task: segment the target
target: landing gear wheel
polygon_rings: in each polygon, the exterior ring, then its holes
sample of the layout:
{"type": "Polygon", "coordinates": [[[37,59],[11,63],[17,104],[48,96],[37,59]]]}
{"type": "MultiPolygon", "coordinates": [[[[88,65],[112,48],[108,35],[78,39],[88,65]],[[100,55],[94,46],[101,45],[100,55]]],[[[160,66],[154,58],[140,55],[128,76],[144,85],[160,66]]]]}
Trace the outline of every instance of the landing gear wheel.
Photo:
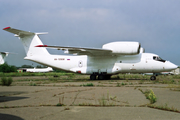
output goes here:
{"type": "Polygon", "coordinates": [[[90,74],[90,80],[96,80],[96,75],[92,74],[91,76],[90,74]]]}
{"type": "Polygon", "coordinates": [[[151,79],[152,80],[156,80],[156,76],[151,76],[150,80],[151,79]]]}
{"type": "Polygon", "coordinates": [[[100,75],[102,74],[98,75],[98,78],[99,80],[103,80],[104,79],[104,75],[100,75]]]}

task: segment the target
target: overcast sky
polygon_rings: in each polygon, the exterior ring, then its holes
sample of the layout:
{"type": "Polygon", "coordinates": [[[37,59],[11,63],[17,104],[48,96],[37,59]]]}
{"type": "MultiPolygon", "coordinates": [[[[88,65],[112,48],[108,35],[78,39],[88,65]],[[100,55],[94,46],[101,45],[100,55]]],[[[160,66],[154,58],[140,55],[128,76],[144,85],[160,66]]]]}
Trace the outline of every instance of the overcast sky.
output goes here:
{"type": "MultiPolygon", "coordinates": [[[[162,58],[168,60],[180,66],[180,0],[0,0],[0,51],[6,51],[18,54],[10,54],[6,60],[10,65],[20,66],[24,64],[35,65],[34,63],[23,59],[26,55],[23,47],[19,39],[12,34],[1,29],[8,27],[16,28],[22,30],[36,32],[48,32],[49,34],[40,36],[43,43],[49,45],[73,46],[90,47],[101,48],[103,44],[116,41],[135,41],[140,42],[142,47],[145,48],[146,52],[158,54],[162,58]]],[[[61,54],[61,52],[54,50],[47,50],[54,54],[61,54]]]]}

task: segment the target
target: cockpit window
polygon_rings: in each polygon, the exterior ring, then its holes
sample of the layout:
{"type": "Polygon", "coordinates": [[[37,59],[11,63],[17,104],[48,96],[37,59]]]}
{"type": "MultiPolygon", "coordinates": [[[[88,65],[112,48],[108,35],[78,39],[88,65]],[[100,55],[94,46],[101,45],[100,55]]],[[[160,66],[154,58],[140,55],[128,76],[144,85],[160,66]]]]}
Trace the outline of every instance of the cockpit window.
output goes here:
{"type": "Polygon", "coordinates": [[[153,60],[160,61],[161,62],[165,62],[165,60],[164,60],[158,56],[153,56],[153,60]]]}

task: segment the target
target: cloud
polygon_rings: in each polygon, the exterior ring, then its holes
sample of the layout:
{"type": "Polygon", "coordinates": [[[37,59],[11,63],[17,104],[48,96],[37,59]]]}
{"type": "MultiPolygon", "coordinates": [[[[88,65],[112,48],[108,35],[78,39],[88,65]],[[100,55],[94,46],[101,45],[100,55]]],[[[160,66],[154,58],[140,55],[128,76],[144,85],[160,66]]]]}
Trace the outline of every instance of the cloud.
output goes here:
{"type": "MultiPolygon", "coordinates": [[[[179,13],[180,9],[179,7],[180,1],[174,0],[160,0],[156,1],[148,0],[145,1],[143,0],[95,0],[88,1],[82,0],[50,0],[46,1],[42,0],[38,0],[34,1],[30,0],[18,0],[14,1],[10,0],[0,0],[0,12],[0,18],[1,28],[9,26],[20,29],[28,31],[37,32],[49,32],[49,34],[47,35],[40,36],[43,42],[43,43],[53,45],[81,46],[90,47],[100,47],[104,44],[108,42],[118,41],[122,40],[139,41],[145,49],[149,52],[153,52],[165,56],[165,58],[169,58],[168,54],[171,54],[170,59],[171,60],[176,62],[176,64],[180,64],[179,59],[173,59],[172,55],[174,51],[178,51],[179,46],[180,15],[179,13]]],[[[1,43],[0,48],[4,49],[7,51],[13,51],[17,52],[22,55],[17,61],[21,61],[25,55],[22,45],[18,42],[14,42],[15,38],[11,34],[4,31],[0,31],[1,41],[6,45],[10,46],[9,48],[5,47],[1,43]]],[[[21,64],[18,62],[10,62],[13,64],[21,64]]]]}

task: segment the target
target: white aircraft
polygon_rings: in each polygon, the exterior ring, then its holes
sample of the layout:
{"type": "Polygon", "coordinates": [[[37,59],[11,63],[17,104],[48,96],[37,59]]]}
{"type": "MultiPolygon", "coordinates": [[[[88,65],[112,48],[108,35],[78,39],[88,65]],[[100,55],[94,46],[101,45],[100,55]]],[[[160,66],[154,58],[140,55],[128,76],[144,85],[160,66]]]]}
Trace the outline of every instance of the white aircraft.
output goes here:
{"type": "Polygon", "coordinates": [[[3,64],[4,64],[5,60],[5,59],[8,55],[10,53],[6,52],[0,52],[0,65],[3,64]]]}
{"type": "MultiPolygon", "coordinates": [[[[24,59],[33,61],[44,65],[63,70],[77,73],[86,74],[90,75],[90,80],[94,80],[98,77],[99,80],[106,79],[110,79],[111,75],[122,73],[154,73],[161,72],[170,71],[179,67],[168,61],[161,59],[158,55],[150,53],[144,53],[140,52],[141,46],[139,42],[114,42],[108,43],[102,46],[102,48],[92,48],[76,47],[54,46],[43,45],[38,35],[43,34],[48,34],[46,33],[38,33],[28,32],[16,29],[9,27],[2,29],[4,30],[13,33],[20,39],[25,49],[27,55],[24,59]],[[72,56],[60,55],[50,55],[46,48],[53,48],[58,50],[62,50],[68,54],[73,54],[72,56]]],[[[154,76],[150,78],[154,80],[157,78],[154,76]]]]}
{"type": "Polygon", "coordinates": [[[42,73],[47,72],[52,72],[54,70],[50,67],[46,68],[29,68],[25,69],[27,73],[28,72],[38,72],[39,73],[40,72],[44,72],[42,73]]]}

